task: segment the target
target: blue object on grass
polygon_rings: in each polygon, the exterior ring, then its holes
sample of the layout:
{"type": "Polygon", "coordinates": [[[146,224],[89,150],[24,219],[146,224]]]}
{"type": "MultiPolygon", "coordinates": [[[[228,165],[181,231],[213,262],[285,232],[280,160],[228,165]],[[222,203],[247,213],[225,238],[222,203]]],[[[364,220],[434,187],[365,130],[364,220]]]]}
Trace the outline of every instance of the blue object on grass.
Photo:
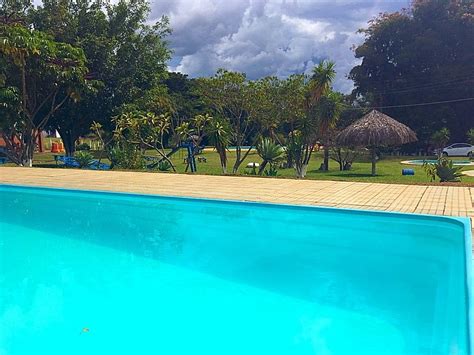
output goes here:
{"type": "Polygon", "coordinates": [[[97,160],[95,160],[91,162],[88,167],[93,170],[108,170],[110,169],[110,165],[103,163],[101,163],[97,160]]]}
{"type": "Polygon", "coordinates": [[[80,165],[76,160],[74,157],[64,156],[58,156],[58,157],[57,161],[63,163],[63,166],[68,167],[80,167],[80,165]]]}
{"type": "MultiPolygon", "coordinates": [[[[57,161],[62,162],[64,166],[69,167],[76,168],[80,167],[80,165],[74,157],[62,156],[58,156],[57,161]]],[[[89,169],[96,170],[108,170],[110,169],[110,165],[103,163],[101,163],[97,160],[92,160],[88,167],[89,169]]]]}
{"type": "Polygon", "coordinates": [[[402,175],[415,175],[415,173],[413,169],[402,169],[402,175]]]}

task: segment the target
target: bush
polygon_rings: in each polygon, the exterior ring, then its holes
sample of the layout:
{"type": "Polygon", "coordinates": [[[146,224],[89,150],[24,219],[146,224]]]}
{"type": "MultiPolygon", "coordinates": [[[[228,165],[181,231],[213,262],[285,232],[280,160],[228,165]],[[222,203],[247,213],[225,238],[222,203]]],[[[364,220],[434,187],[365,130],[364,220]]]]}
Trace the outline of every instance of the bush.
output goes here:
{"type": "Polygon", "coordinates": [[[427,174],[431,181],[435,181],[437,176],[440,180],[440,182],[459,182],[462,175],[460,171],[463,167],[455,167],[452,160],[449,160],[444,157],[440,157],[436,163],[430,163],[424,162],[423,166],[427,174]]]}
{"type": "Polygon", "coordinates": [[[80,151],[75,154],[75,159],[79,165],[79,168],[85,168],[87,167],[93,162],[94,158],[92,154],[90,152],[86,151],[80,151]]]}
{"type": "Polygon", "coordinates": [[[278,174],[278,172],[276,164],[271,164],[269,169],[264,171],[264,175],[267,176],[277,176],[278,174]]]}
{"type": "Polygon", "coordinates": [[[259,175],[262,175],[267,164],[273,165],[273,164],[278,162],[284,158],[285,151],[283,147],[276,143],[272,140],[268,138],[262,138],[256,147],[257,151],[257,154],[261,157],[263,161],[260,165],[258,172],[259,175]]]}
{"type": "Polygon", "coordinates": [[[338,162],[340,171],[350,170],[355,159],[358,157],[359,153],[357,150],[353,149],[337,147],[333,147],[331,150],[330,154],[330,158],[335,161],[338,162]]]}
{"type": "Polygon", "coordinates": [[[79,151],[89,151],[91,148],[89,144],[85,143],[81,143],[76,146],[76,150],[79,151]]]}
{"type": "Polygon", "coordinates": [[[441,148],[443,148],[448,142],[450,138],[450,130],[445,127],[442,128],[436,131],[431,135],[430,140],[431,144],[435,147],[435,151],[437,151],[437,155],[441,154],[442,150],[441,148]]]}
{"type": "Polygon", "coordinates": [[[111,149],[108,154],[111,162],[111,167],[115,167],[121,169],[134,169],[136,170],[145,168],[145,162],[141,152],[133,147],[121,148],[116,147],[111,149]]]}
{"type": "Polygon", "coordinates": [[[474,145],[474,128],[471,128],[467,133],[467,137],[468,143],[471,143],[469,144],[474,145]]]}
{"type": "Polygon", "coordinates": [[[164,160],[163,160],[159,162],[157,167],[159,171],[167,171],[171,170],[172,166],[171,165],[168,161],[164,160]]]}

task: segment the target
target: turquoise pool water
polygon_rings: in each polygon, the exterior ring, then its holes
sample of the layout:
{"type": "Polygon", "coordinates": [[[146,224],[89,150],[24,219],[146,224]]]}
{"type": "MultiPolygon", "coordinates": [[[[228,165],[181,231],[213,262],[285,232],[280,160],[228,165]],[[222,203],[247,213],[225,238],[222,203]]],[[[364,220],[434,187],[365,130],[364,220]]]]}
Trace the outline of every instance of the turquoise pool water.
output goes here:
{"type": "Polygon", "coordinates": [[[465,221],[449,218],[219,201],[0,186],[0,355],[47,354],[336,354],[469,354],[467,269],[468,227],[465,221]]]}

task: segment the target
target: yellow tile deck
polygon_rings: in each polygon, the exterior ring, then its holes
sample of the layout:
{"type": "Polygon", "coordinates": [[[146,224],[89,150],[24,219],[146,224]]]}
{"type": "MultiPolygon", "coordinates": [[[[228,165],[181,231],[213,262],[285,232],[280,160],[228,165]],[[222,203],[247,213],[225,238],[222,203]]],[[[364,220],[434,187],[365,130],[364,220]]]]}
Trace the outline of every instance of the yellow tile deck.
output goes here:
{"type": "Polygon", "coordinates": [[[326,206],[363,209],[407,212],[469,217],[474,226],[474,187],[432,186],[352,182],[304,180],[198,175],[134,172],[78,170],[74,169],[58,169],[3,167],[0,170],[0,183],[80,189],[103,190],[166,195],[199,197],[238,200],[326,206]]]}

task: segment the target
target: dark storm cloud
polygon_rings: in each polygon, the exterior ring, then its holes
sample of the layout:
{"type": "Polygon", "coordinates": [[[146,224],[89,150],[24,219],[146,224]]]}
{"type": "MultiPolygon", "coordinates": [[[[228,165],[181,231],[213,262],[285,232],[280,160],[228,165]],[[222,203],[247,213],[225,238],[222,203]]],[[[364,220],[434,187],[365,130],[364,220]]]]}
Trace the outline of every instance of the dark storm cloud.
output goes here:
{"type": "Polygon", "coordinates": [[[361,35],[356,33],[357,29],[364,27],[369,20],[381,12],[398,10],[407,6],[408,0],[392,1],[355,1],[247,0],[169,0],[152,3],[152,17],[156,18],[166,13],[170,18],[173,33],[170,40],[174,55],[170,68],[194,76],[212,75],[219,67],[246,72],[249,78],[253,79],[268,75],[276,75],[284,77],[293,73],[308,72],[319,60],[327,58],[335,61],[338,74],[335,87],[343,91],[349,91],[353,84],[345,78],[349,71],[357,62],[350,49],[352,45],[360,43],[363,39],[361,35]]]}

